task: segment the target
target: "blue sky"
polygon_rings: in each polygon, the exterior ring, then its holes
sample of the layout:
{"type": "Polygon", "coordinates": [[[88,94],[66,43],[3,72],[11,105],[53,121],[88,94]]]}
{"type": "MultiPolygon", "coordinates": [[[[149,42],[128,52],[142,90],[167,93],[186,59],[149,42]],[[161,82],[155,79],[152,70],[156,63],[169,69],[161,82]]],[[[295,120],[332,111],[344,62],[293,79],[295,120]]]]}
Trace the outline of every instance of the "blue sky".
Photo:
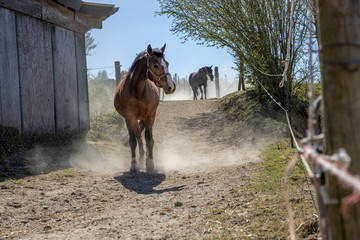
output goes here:
{"type": "MultiPolygon", "coordinates": [[[[220,78],[227,77],[228,81],[236,78],[236,71],[232,70],[234,65],[232,56],[224,48],[208,47],[202,45],[198,45],[193,41],[188,41],[183,43],[179,36],[174,35],[170,30],[172,21],[165,16],[155,16],[155,11],[159,11],[159,6],[157,0],[85,0],[88,2],[93,2],[109,4],[115,4],[119,9],[117,13],[111,16],[103,22],[103,29],[92,29],[92,35],[98,44],[96,48],[91,51],[91,56],[87,56],[87,65],[89,69],[96,68],[109,67],[114,65],[114,61],[120,61],[123,70],[128,70],[137,53],[145,50],[148,44],[155,48],[162,47],[165,42],[167,45],[165,52],[166,60],[170,63],[169,70],[171,74],[177,73],[181,78],[186,76],[204,66],[219,66],[220,78]]],[[[114,68],[105,68],[111,78],[114,77],[114,68]]],[[[103,69],[90,70],[90,73],[96,75],[98,71],[103,69]]]]}

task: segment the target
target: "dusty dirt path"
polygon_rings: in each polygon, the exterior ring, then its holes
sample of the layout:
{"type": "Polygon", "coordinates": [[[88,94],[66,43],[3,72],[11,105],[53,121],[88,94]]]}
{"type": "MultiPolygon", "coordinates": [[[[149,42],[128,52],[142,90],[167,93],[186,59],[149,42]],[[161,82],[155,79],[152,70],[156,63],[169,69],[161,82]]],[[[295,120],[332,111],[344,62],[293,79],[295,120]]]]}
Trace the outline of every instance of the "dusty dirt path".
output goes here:
{"type": "MultiPolygon", "coordinates": [[[[92,150],[85,153],[63,154],[59,148],[50,150],[41,149],[41,153],[52,152],[46,156],[47,160],[56,162],[59,156],[76,166],[88,167],[93,170],[75,168],[32,176],[19,181],[11,181],[0,183],[0,239],[157,239],[212,239],[216,238],[257,239],[255,234],[246,232],[246,217],[244,221],[234,220],[231,225],[224,225],[216,219],[216,214],[226,209],[228,216],[246,216],[249,202],[253,197],[248,194],[245,187],[247,177],[252,173],[253,163],[259,160],[258,149],[262,142],[251,135],[250,131],[231,121],[219,110],[215,99],[204,101],[168,101],[160,104],[154,129],[155,149],[155,166],[158,172],[154,174],[140,173],[133,175],[129,174],[130,154],[128,149],[106,152],[104,158],[89,144],[74,146],[72,150],[92,150]]],[[[41,157],[36,149],[29,159],[35,160],[41,157]]],[[[96,148],[101,143],[92,143],[96,148]]]]}

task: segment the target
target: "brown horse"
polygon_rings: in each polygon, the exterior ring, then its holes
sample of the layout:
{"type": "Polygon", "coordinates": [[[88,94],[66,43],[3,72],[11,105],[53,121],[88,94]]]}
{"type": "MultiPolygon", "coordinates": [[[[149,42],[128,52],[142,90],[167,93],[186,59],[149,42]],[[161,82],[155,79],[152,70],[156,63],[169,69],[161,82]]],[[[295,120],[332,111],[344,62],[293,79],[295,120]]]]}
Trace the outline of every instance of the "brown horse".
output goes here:
{"type": "Polygon", "coordinates": [[[153,49],[149,44],[147,50],[138,54],[128,72],[121,80],[115,92],[114,103],[115,108],[119,114],[125,118],[126,123],[130,138],[129,143],[132,155],[130,172],[136,172],[139,170],[137,163],[135,151],[138,141],[140,154],[139,163],[141,170],[144,166],[144,151],[141,133],[145,127],[145,137],[147,150],[146,155],[146,171],[150,172],[154,171],[153,152],[153,147],[154,143],[152,131],[152,127],[154,123],[156,111],[159,104],[159,92],[158,87],[162,87],[167,95],[174,92],[176,87],[168,70],[168,63],[164,57],[165,45],[160,49],[153,49]]]}
{"type": "Polygon", "coordinates": [[[200,89],[201,93],[201,99],[203,99],[203,93],[202,86],[204,89],[205,99],[207,99],[207,77],[209,77],[211,81],[213,81],[212,66],[208,67],[204,66],[206,67],[200,68],[198,72],[194,72],[190,74],[189,79],[189,83],[193,91],[194,95],[193,99],[196,100],[197,100],[198,92],[198,88],[200,89]]]}

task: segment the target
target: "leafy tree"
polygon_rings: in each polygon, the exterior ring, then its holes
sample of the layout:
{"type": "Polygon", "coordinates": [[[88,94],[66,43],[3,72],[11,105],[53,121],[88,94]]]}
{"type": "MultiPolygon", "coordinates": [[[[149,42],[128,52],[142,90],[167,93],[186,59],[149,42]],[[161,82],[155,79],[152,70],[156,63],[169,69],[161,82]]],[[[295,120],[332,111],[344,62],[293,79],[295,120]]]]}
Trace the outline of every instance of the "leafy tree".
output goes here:
{"type": "Polygon", "coordinates": [[[108,74],[106,70],[102,70],[104,71],[99,71],[96,78],[97,81],[101,81],[109,79],[108,74]]]}
{"type": "MultiPolygon", "coordinates": [[[[255,79],[261,81],[273,96],[281,100],[285,99],[284,89],[279,91],[278,85],[282,77],[267,76],[259,72],[281,74],[286,54],[290,18],[291,4],[291,0],[190,0],[158,0],[160,5],[160,11],[156,14],[163,15],[173,18],[172,31],[184,40],[192,39],[208,46],[225,47],[229,49],[234,58],[239,70],[243,69],[241,62],[245,64],[245,72],[251,76],[247,80],[254,85],[259,86],[255,79]]],[[[295,7],[294,13],[289,66],[287,80],[288,78],[290,91],[292,90],[292,84],[296,77],[299,82],[302,78],[299,65],[304,61],[303,58],[306,53],[304,48],[305,38],[307,33],[306,22],[306,1],[297,1],[295,7]]]]}
{"type": "Polygon", "coordinates": [[[98,43],[95,43],[95,41],[91,34],[91,31],[89,31],[85,33],[85,42],[86,56],[91,56],[90,51],[95,48],[96,48],[96,47],[98,43]]]}

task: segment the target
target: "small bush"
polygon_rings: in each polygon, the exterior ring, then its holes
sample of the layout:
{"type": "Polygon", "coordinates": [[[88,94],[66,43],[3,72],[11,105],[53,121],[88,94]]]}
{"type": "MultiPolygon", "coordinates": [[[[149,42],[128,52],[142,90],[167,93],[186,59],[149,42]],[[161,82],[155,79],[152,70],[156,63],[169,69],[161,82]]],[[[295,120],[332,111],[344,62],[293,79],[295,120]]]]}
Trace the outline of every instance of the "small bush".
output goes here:
{"type": "Polygon", "coordinates": [[[95,115],[91,116],[90,123],[90,130],[87,135],[88,140],[95,141],[101,140],[119,142],[126,133],[125,128],[125,122],[123,118],[116,112],[110,113],[102,113],[95,115]]]}

